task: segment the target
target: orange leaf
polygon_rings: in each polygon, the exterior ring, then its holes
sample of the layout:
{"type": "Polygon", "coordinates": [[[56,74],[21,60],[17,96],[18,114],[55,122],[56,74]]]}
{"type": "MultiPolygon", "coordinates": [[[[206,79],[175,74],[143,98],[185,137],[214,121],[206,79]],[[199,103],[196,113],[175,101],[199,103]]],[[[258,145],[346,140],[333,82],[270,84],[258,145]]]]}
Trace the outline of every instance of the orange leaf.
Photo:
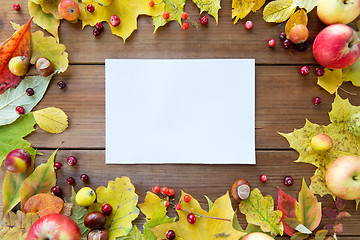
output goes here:
{"type": "Polygon", "coordinates": [[[16,87],[25,76],[20,77],[15,75],[11,73],[8,67],[8,64],[12,57],[19,56],[24,56],[30,60],[30,54],[31,50],[30,43],[30,38],[31,34],[30,29],[30,25],[32,17],[26,24],[22,26],[7,40],[0,45],[0,95],[4,93],[8,88],[12,87],[16,87]]]}
{"type": "Polygon", "coordinates": [[[55,213],[60,213],[63,207],[64,203],[64,201],[60,198],[53,195],[44,193],[40,193],[29,198],[25,204],[23,211],[26,213],[32,212],[36,213],[41,217],[48,214],[55,213]]]}
{"type": "Polygon", "coordinates": [[[302,24],[306,26],[307,26],[308,20],[308,18],[306,12],[305,13],[304,9],[299,9],[301,10],[296,11],[290,18],[286,24],[285,28],[285,32],[288,39],[289,37],[289,33],[292,27],[296,26],[294,25],[302,24]]]}

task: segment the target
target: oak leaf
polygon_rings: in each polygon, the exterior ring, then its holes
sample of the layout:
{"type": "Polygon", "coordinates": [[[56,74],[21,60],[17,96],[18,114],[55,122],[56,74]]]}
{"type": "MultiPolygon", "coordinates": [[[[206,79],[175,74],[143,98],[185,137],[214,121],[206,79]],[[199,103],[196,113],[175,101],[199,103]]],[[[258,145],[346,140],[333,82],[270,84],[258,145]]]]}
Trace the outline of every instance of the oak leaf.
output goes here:
{"type": "Polygon", "coordinates": [[[318,78],[318,82],[316,83],[331,94],[334,94],[344,81],[342,71],[341,69],[337,69],[333,70],[331,69],[325,68],[325,73],[323,76],[319,77],[318,78]]]}
{"type": "Polygon", "coordinates": [[[84,221],[85,217],[88,213],[88,210],[84,207],[79,206],[76,202],[76,193],[74,189],[74,187],[72,187],[72,195],[71,200],[72,206],[71,211],[70,218],[76,222],[79,227],[81,234],[81,239],[83,240],[87,240],[87,235],[89,231],[89,230],[86,226],[85,228],[84,221]]]}
{"type": "Polygon", "coordinates": [[[50,133],[61,133],[67,129],[68,125],[68,118],[67,116],[61,109],[53,107],[50,107],[43,109],[33,112],[34,117],[36,121],[40,128],[50,133]]]}
{"type": "Polygon", "coordinates": [[[40,193],[33,196],[28,199],[25,204],[23,210],[26,213],[32,212],[37,213],[40,217],[53,213],[60,213],[63,207],[64,203],[64,201],[60,198],[51,194],[44,193],[40,193]]]}
{"type": "Polygon", "coordinates": [[[306,12],[303,10],[305,9],[301,9],[297,11],[290,17],[290,18],[287,22],[285,28],[285,32],[288,39],[289,37],[289,33],[292,27],[293,28],[295,25],[302,24],[306,26],[308,22],[308,18],[306,12]]]}

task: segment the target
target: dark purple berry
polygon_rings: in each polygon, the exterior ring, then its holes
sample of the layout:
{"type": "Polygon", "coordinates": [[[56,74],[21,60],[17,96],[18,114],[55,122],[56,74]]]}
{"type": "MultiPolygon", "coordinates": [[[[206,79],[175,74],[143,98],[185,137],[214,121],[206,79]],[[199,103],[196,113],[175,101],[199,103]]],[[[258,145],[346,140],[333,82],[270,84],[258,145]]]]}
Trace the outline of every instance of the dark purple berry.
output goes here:
{"type": "Polygon", "coordinates": [[[97,22],[99,23],[96,23],[95,28],[101,31],[103,30],[103,24],[101,22],[97,22]]]}
{"type": "Polygon", "coordinates": [[[58,88],[60,89],[64,89],[66,87],[66,83],[63,81],[59,81],[57,84],[58,88]]]}
{"type": "Polygon", "coordinates": [[[193,213],[189,213],[187,216],[187,221],[192,224],[194,224],[196,222],[196,218],[194,214],[193,213]]]}
{"type": "Polygon", "coordinates": [[[91,4],[90,3],[87,7],[87,11],[90,12],[94,12],[95,11],[95,7],[91,4]]]}
{"type": "Polygon", "coordinates": [[[59,186],[55,186],[51,188],[51,193],[56,196],[58,196],[61,192],[61,188],[59,186]]]}
{"type": "Polygon", "coordinates": [[[320,67],[318,67],[318,69],[317,67],[315,71],[316,75],[316,76],[320,77],[324,75],[325,75],[325,71],[324,68],[320,67]]]}
{"type": "Polygon", "coordinates": [[[72,185],[76,184],[75,183],[75,182],[74,178],[71,177],[67,178],[66,182],[67,180],[67,184],[72,185]]]}
{"type": "Polygon", "coordinates": [[[95,28],[93,30],[93,35],[95,36],[99,36],[101,32],[99,29],[95,28]]]}
{"type": "Polygon", "coordinates": [[[294,179],[290,176],[285,176],[283,180],[283,181],[286,186],[292,186],[294,182],[294,179]]]}
{"type": "Polygon", "coordinates": [[[283,42],[283,47],[286,49],[290,48],[290,47],[292,44],[290,40],[289,39],[285,39],[283,42]]]}
{"type": "Polygon", "coordinates": [[[56,170],[60,170],[62,166],[62,163],[58,162],[55,162],[54,165],[54,169],[56,170]]]}
{"type": "Polygon", "coordinates": [[[321,98],[319,97],[315,97],[313,101],[314,103],[314,105],[319,105],[321,102],[321,98]]]}
{"type": "Polygon", "coordinates": [[[300,67],[299,71],[301,75],[305,76],[309,74],[310,72],[310,67],[305,65],[301,67],[300,67]]]}
{"type": "Polygon", "coordinates": [[[168,230],[166,233],[166,238],[169,240],[175,239],[176,235],[175,237],[175,232],[172,230],[168,230]]]}
{"type": "Polygon", "coordinates": [[[279,35],[280,40],[283,41],[286,39],[286,33],[285,32],[281,32],[279,35]]]}
{"type": "Polygon", "coordinates": [[[76,165],[77,161],[77,159],[73,156],[69,156],[67,159],[67,161],[68,165],[72,166],[76,165]]]}
{"type": "Polygon", "coordinates": [[[34,90],[31,88],[27,88],[26,90],[26,94],[29,96],[33,96],[34,94],[34,90]]]}
{"type": "Polygon", "coordinates": [[[112,206],[110,204],[106,203],[102,205],[101,210],[104,214],[104,215],[108,216],[111,215],[112,210],[112,206]]]}
{"type": "Polygon", "coordinates": [[[305,42],[293,45],[293,48],[297,51],[301,52],[305,51],[308,47],[309,45],[308,41],[305,42]]]}
{"type": "Polygon", "coordinates": [[[84,182],[88,182],[89,180],[89,176],[87,174],[83,174],[80,176],[80,180],[84,182]]]}

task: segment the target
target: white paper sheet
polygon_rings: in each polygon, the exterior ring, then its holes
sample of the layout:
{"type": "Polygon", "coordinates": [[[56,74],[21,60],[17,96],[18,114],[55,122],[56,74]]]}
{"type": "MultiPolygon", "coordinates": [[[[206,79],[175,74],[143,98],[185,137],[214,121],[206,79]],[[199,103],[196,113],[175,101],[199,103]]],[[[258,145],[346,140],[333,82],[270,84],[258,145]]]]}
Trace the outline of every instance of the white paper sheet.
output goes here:
{"type": "Polygon", "coordinates": [[[111,164],[183,163],[188,164],[196,163],[209,164],[255,164],[255,59],[215,59],[183,60],[132,60],[106,59],[106,163],[111,164]]]}

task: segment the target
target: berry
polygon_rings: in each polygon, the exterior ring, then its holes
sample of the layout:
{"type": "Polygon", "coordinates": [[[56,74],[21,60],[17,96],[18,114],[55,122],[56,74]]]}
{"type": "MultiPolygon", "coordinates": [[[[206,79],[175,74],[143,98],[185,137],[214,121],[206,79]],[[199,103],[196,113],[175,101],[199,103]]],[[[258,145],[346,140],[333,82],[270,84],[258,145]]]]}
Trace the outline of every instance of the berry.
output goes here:
{"type": "Polygon", "coordinates": [[[194,224],[196,222],[196,218],[194,214],[193,213],[189,213],[187,216],[187,221],[192,224],[194,224]]]}
{"type": "Polygon", "coordinates": [[[168,201],[164,201],[164,206],[167,207],[169,206],[169,202],[168,201]]]}
{"type": "Polygon", "coordinates": [[[64,89],[66,87],[66,83],[63,81],[59,81],[57,84],[58,88],[60,89],[64,89]]]}
{"type": "Polygon", "coordinates": [[[189,28],[189,23],[188,22],[184,22],[182,25],[182,27],[185,31],[186,30],[189,28]]]}
{"type": "Polygon", "coordinates": [[[174,190],[172,189],[168,189],[168,191],[167,195],[169,196],[173,196],[174,194],[174,190]]]}
{"type": "Polygon", "coordinates": [[[160,189],[160,187],[158,186],[154,186],[152,189],[153,192],[155,193],[159,193],[160,189]]]}
{"type": "Polygon", "coordinates": [[[316,105],[317,105],[321,103],[321,98],[319,97],[315,97],[313,101],[315,106],[316,105]]]}
{"type": "Polygon", "coordinates": [[[99,36],[101,32],[99,29],[95,28],[93,30],[93,35],[95,36],[99,36]]]}
{"type": "Polygon", "coordinates": [[[280,40],[282,41],[286,40],[286,33],[285,32],[281,32],[279,35],[280,40]]]}
{"type": "Polygon", "coordinates": [[[61,192],[61,188],[59,186],[55,186],[51,188],[51,193],[56,196],[58,196],[61,192]]]}
{"type": "Polygon", "coordinates": [[[34,94],[34,90],[31,88],[27,88],[26,90],[26,94],[29,96],[33,96],[34,94]]]}
{"type": "Polygon", "coordinates": [[[324,68],[320,67],[318,67],[318,69],[317,67],[315,71],[316,75],[316,76],[320,77],[324,75],[325,75],[325,71],[324,68]]]}
{"type": "Polygon", "coordinates": [[[208,23],[208,17],[204,16],[203,15],[200,19],[200,23],[203,25],[207,25],[208,23]]]}
{"type": "Polygon", "coordinates": [[[84,182],[88,182],[89,180],[89,176],[87,174],[83,174],[80,176],[80,180],[84,182]]]}
{"type": "Polygon", "coordinates": [[[169,190],[167,187],[162,187],[161,189],[161,193],[164,195],[167,195],[169,190]]]}
{"type": "Polygon", "coordinates": [[[73,156],[69,156],[67,159],[67,161],[68,165],[72,166],[76,165],[77,161],[77,159],[73,156]]]}
{"type": "Polygon", "coordinates": [[[269,47],[274,47],[276,45],[276,41],[274,39],[270,39],[268,42],[269,47]]]}
{"type": "Polygon", "coordinates": [[[246,21],[245,24],[245,28],[249,30],[253,28],[253,22],[249,20],[250,21],[246,21]]]}
{"type": "Polygon", "coordinates": [[[305,76],[309,74],[310,72],[310,67],[305,65],[301,67],[300,67],[299,71],[301,75],[305,76]]]}
{"type": "Polygon", "coordinates": [[[176,236],[174,231],[172,230],[168,230],[166,233],[166,238],[170,240],[175,239],[175,235],[176,236]]]}
{"type": "Polygon", "coordinates": [[[163,19],[167,20],[168,18],[169,20],[169,12],[165,11],[163,14],[163,19]]]}
{"type": "Polygon", "coordinates": [[[189,195],[185,195],[184,197],[184,201],[187,203],[190,202],[191,198],[189,195]]]}
{"type": "Polygon", "coordinates": [[[25,111],[24,107],[20,106],[17,106],[15,109],[16,112],[21,115],[25,113],[25,111]]]}
{"type": "Polygon", "coordinates": [[[268,180],[266,175],[261,175],[260,178],[261,182],[266,182],[268,180]]]}
{"type": "Polygon", "coordinates": [[[102,22],[98,22],[97,24],[96,22],[95,28],[101,31],[103,30],[103,26],[102,22]]]}
{"type": "Polygon", "coordinates": [[[181,204],[177,203],[179,204],[175,204],[177,205],[175,206],[176,210],[181,210],[181,204]]]}
{"type": "Polygon", "coordinates": [[[290,40],[289,39],[285,39],[283,42],[283,47],[286,49],[290,48],[290,47],[292,44],[290,40]]]}
{"type": "Polygon", "coordinates": [[[75,182],[74,178],[70,177],[68,178],[67,178],[66,182],[68,183],[66,184],[73,185],[75,184],[75,182]]]}
{"type": "Polygon", "coordinates": [[[183,12],[181,16],[182,19],[185,20],[188,18],[188,13],[187,12],[183,12]]]}
{"type": "Polygon", "coordinates": [[[21,9],[19,4],[15,4],[14,3],[13,8],[15,11],[20,11],[20,9],[21,9]]]}
{"type": "Polygon", "coordinates": [[[112,15],[110,18],[110,24],[114,27],[118,26],[120,23],[120,18],[116,15],[112,15]]]}
{"type": "Polygon", "coordinates": [[[149,2],[149,6],[151,7],[154,7],[154,1],[152,0],[149,2]]]}
{"type": "Polygon", "coordinates": [[[102,205],[101,210],[104,214],[104,215],[108,216],[111,215],[112,210],[112,206],[110,204],[106,203],[102,205]]]}
{"type": "Polygon", "coordinates": [[[91,13],[95,11],[95,9],[94,5],[90,4],[88,5],[87,6],[87,11],[91,13]]]}
{"type": "Polygon", "coordinates": [[[305,42],[297,44],[294,45],[293,48],[298,51],[301,52],[305,51],[308,47],[309,46],[309,42],[307,41],[305,41],[305,42]]]}
{"type": "Polygon", "coordinates": [[[290,186],[293,185],[294,181],[294,179],[290,176],[285,176],[283,180],[283,181],[286,186],[290,186]]]}
{"type": "Polygon", "coordinates": [[[55,162],[54,165],[54,169],[57,170],[61,169],[62,165],[63,164],[59,162],[55,162]]]}

